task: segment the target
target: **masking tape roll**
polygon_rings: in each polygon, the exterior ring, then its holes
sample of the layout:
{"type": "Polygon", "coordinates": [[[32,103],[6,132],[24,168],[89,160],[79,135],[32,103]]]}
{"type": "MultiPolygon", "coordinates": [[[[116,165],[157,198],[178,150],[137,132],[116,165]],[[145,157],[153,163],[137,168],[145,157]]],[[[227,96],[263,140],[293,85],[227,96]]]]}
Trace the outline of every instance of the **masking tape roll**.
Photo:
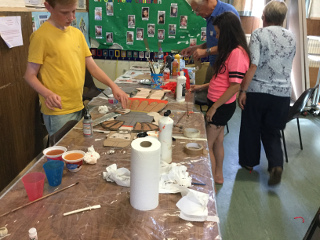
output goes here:
{"type": "Polygon", "coordinates": [[[185,153],[187,153],[187,154],[192,156],[199,155],[203,154],[203,146],[201,144],[197,143],[187,143],[184,148],[185,153]]]}
{"type": "Polygon", "coordinates": [[[185,128],[183,131],[184,136],[190,138],[196,138],[200,136],[200,131],[198,129],[192,128],[185,128]]]}
{"type": "Polygon", "coordinates": [[[7,235],[8,233],[8,231],[6,227],[1,227],[0,230],[0,237],[3,237],[7,235]]]}

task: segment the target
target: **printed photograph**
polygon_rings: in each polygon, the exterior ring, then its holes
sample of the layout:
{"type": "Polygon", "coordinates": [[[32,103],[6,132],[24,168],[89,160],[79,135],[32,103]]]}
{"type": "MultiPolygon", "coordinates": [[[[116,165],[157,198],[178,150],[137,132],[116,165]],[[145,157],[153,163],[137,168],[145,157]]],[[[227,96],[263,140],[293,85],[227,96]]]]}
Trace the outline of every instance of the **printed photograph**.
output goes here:
{"type": "Polygon", "coordinates": [[[172,3],[170,9],[170,17],[177,17],[178,13],[178,8],[177,4],[172,3]]]}
{"type": "Polygon", "coordinates": [[[169,35],[176,35],[176,24],[169,24],[169,35]]]}
{"type": "Polygon", "coordinates": [[[202,29],[201,33],[201,37],[200,40],[202,41],[206,41],[206,31],[205,30],[203,31],[202,29]]]}
{"type": "Polygon", "coordinates": [[[147,33],[149,37],[153,37],[155,33],[155,24],[148,24],[147,27],[147,33]]]}
{"type": "Polygon", "coordinates": [[[197,39],[195,38],[190,38],[190,46],[194,46],[197,45],[197,39]]]}
{"type": "Polygon", "coordinates": [[[165,31],[164,29],[159,29],[158,32],[158,38],[159,40],[163,40],[164,39],[165,31]]]}
{"type": "Polygon", "coordinates": [[[187,24],[188,16],[183,15],[181,16],[180,17],[180,28],[186,29],[187,28],[187,24]]]}
{"type": "Polygon", "coordinates": [[[96,7],[95,10],[95,20],[102,20],[102,7],[96,7]]]}
{"type": "Polygon", "coordinates": [[[134,37],[134,32],[132,31],[127,31],[127,37],[126,41],[128,45],[132,45],[134,40],[133,41],[134,37]]]}
{"type": "Polygon", "coordinates": [[[113,33],[111,32],[106,32],[106,42],[109,43],[113,43],[113,33]]]}
{"type": "Polygon", "coordinates": [[[136,40],[143,40],[143,33],[144,29],[142,28],[137,28],[136,33],[136,40]]]}
{"type": "Polygon", "coordinates": [[[95,34],[96,38],[101,39],[102,37],[102,26],[97,26],[96,24],[95,29],[95,34]]]}
{"type": "Polygon", "coordinates": [[[128,15],[128,28],[135,28],[135,15],[128,15]]]}
{"type": "Polygon", "coordinates": [[[158,11],[158,24],[165,24],[165,11],[158,11]]]}
{"type": "Polygon", "coordinates": [[[113,2],[107,2],[106,5],[106,11],[108,16],[113,16],[114,15],[113,6],[113,2]]]}
{"type": "Polygon", "coordinates": [[[149,7],[142,7],[142,20],[149,20],[149,7]]]}

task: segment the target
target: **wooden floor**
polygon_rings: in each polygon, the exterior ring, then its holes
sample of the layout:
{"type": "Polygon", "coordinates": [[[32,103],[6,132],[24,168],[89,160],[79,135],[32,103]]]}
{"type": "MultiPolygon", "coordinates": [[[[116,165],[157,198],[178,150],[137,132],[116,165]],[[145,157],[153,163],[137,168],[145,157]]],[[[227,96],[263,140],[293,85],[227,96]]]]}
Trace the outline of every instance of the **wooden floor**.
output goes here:
{"type": "Polygon", "coordinates": [[[229,122],[230,133],[225,135],[224,145],[225,149],[224,170],[224,177],[225,181],[223,185],[217,185],[217,207],[220,220],[220,226],[222,239],[231,240],[264,240],[268,239],[273,240],[299,240],[303,238],[312,220],[320,205],[320,117],[308,116],[300,121],[304,150],[300,150],[296,121],[294,120],[288,123],[285,132],[289,162],[284,164],[284,170],[281,184],[276,187],[269,187],[267,184],[269,177],[267,170],[267,162],[263,148],[261,155],[261,163],[250,173],[238,165],[238,142],[241,110],[238,107],[235,114],[229,122]]]}

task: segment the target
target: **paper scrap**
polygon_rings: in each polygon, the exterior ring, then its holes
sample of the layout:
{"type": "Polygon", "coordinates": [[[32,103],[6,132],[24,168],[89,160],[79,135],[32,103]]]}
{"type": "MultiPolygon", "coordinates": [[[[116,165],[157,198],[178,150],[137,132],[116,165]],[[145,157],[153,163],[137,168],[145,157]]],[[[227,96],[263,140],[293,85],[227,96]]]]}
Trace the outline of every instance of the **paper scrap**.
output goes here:
{"type": "Polygon", "coordinates": [[[22,34],[21,27],[21,16],[12,16],[8,17],[0,17],[0,34],[3,39],[9,48],[15,47],[24,45],[23,44],[22,34]]]}

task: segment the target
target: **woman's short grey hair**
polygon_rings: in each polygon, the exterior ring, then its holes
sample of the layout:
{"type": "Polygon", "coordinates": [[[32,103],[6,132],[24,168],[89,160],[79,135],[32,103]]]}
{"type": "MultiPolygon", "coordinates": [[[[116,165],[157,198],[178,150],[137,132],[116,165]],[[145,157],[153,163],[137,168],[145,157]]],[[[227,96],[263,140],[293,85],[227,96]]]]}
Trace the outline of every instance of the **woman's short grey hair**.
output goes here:
{"type": "Polygon", "coordinates": [[[190,6],[192,2],[195,2],[197,4],[201,4],[206,0],[187,0],[187,1],[189,4],[190,6]]]}
{"type": "Polygon", "coordinates": [[[263,12],[265,20],[267,23],[277,25],[283,25],[287,12],[287,7],[286,3],[282,1],[272,0],[265,6],[263,12]]]}

